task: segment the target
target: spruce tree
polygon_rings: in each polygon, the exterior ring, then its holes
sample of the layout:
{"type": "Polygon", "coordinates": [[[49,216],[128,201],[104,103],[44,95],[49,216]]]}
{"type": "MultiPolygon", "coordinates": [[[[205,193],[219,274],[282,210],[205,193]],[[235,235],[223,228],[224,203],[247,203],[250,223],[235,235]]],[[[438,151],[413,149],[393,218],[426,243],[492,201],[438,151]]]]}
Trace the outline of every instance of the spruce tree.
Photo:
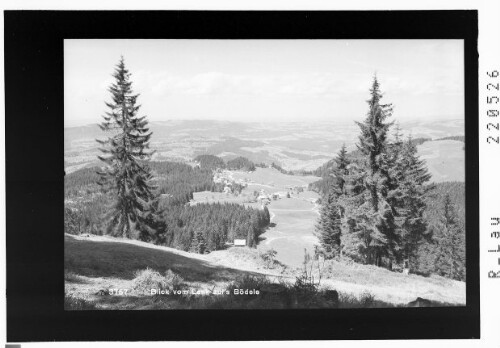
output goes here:
{"type": "Polygon", "coordinates": [[[367,258],[366,251],[370,248],[371,239],[365,233],[360,225],[363,213],[362,205],[366,205],[366,189],[364,184],[366,175],[365,166],[361,159],[355,159],[348,165],[344,179],[344,188],[345,194],[339,197],[339,201],[342,211],[341,243],[342,249],[342,254],[358,262],[367,263],[367,258]]]}
{"type": "Polygon", "coordinates": [[[319,219],[316,225],[316,235],[318,236],[321,246],[323,252],[328,259],[340,255],[341,251],[341,207],[338,203],[338,198],[344,194],[346,176],[348,172],[347,168],[350,162],[347,156],[346,148],[344,144],[334,160],[337,167],[333,170],[332,177],[333,177],[326,196],[322,199],[319,219]]]}
{"type": "Polygon", "coordinates": [[[400,181],[404,179],[404,167],[401,162],[402,152],[404,143],[402,137],[401,129],[398,122],[396,123],[393,135],[394,138],[392,143],[388,144],[385,152],[383,155],[382,165],[380,170],[385,179],[383,187],[385,191],[381,193],[386,197],[386,199],[393,208],[396,204],[397,197],[389,192],[398,188],[400,181]]]}
{"type": "Polygon", "coordinates": [[[400,178],[398,187],[394,190],[397,200],[396,207],[401,220],[400,229],[400,240],[402,257],[408,260],[410,269],[416,268],[417,256],[417,252],[420,244],[425,240],[430,240],[431,236],[427,228],[427,223],[424,218],[424,214],[426,207],[425,198],[428,193],[435,186],[427,184],[431,178],[424,161],[419,158],[417,154],[417,149],[410,136],[407,141],[403,144],[401,156],[398,167],[400,168],[400,178]]]}
{"type": "Polygon", "coordinates": [[[269,209],[268,209],[266,205],[264,208],[264,226],[266,226],[270,224],[271,220],[269,209]]]}
{"type": "Polygon", "coordinates": [[[464,231],[461,230],[455,210],[448,193],[443,200],[443,214],[440,222],[433,228],[436,242],[437,242],[437,250],[435,262],[436,269],[439,274],[454,279],[461,280],[465,280],[465,248],[464,231]]]}
{"type": "Polygon", "coordinates": [[[140,107],[137,103],[138,94],[134,94],[132,88],[131,75],[125,66],[122,56],[113,75],[115,82],[110,86],[111,102],[105,104],[109,109],[103,117],[104,121],[99,125],[102,130],[110,134],[106,140],[97,140],[101,146],[100,151],[104,154],[98,157],[105,165],[99,173],[100,177],[99,184],[112,193],[115,201],[107,215],[106,224],[106,232],[114,236],[155,241],[164,226],[157,213],[158,201],[151,183],[152,175],[147,163],[154,152],[148,150],[150,139],[152,134],[147,127],[148,123],[145,116],[139,116],[138,112],[140,107]]]}
{"type": "Polygon", "coordinates": [[[366,202],[355,212],[357,224],[365,242],[369,243],[363,251],[367,263],[381,265],[382,257],[394,258],[394,247],[396,243],[396,223],[392,208],[386,199],[387,187],[386,178],[382,170],[385,166],[388,132],[393,122],[386,121],[392,114],[392,104],[381,104],[382,95],[377,78],[375,76],[370,91],[371,98],[367,101],[370,108],[364,122],[356,122],[360,129],[361,133],[359,137],[358,149],[365,159],[366,175],[364,179],[364,184],[366,188],[366,202]]]}
{"type": "Polygon", "coordinates": [[[336,167],[333,174],[337,182],[337,186],[338,188],[339,194],[345,194],[345,183],[346,179],[345,177],[348,173],[348,167],[351,161],[348,159],[346,147],[344,142],[337,156],[334,160],[336,165],[336,167]]]}
{"type": "Polygon", "coordinates": [[[403,225],[405,221],[404,213],[407,202],[402,186],[404,182],[411,183],[406,176],[407,164],[404,160],[404,144],[402,137],[401,128],[397,122],[393,134],[393,139],[392,143],[388,143],[383,158],[382,164],[380,169],[383,179],[381,187],[381,194],[385,199],[391,209],[394,233],[392,235],[390,246],[390,254],[392,257],[389,263],[390,268],[392,268],[392,261],[402,263],[404,258],[404,251],[402,245],[402,235],[404,234],[403,225]]]}
{"type": "Polygon", "coordinates": [[[370,195],[372,209],[376,212],[379,208],[380,192],[382,179],[380,173],[380,169],[383,165],[385,151],[386,151],[388,131],[393,122],[385,122],[392,114],[392,104],[381,104],[382,95],[378,81],[375,76],[370,91],[371,97],[367,102],[369,105],[369,110],[364,122],[356,122],[361,131],[357,148],[367,159],[367,167],[368,177],[365,184],[369,191],[370,195]]]}
{"type": "Polygon", "coordinates": [[[196,231],[193,235],[193,236],[189,250],[191,252],[199,254],[203,254],[207,251],[207,247],[205,239],[202,231],[196,231]]]}
{"type": "Polygon", "coordinates": [[[324,197],[320,209],[320,215],[316,227],[316,233],[319,239],[321,246],[323,252],[327,258],[332,258],[340,255],[341,247],[341,218],[340,207],[337,201],[337,196],[332,188],[327,197],[324,197]]]}
{"type": "Polygon", "coordinates": [[[249,247],[253,247],[255,244],[255,231],[254,227],[250,226],[249,225],[247,232],[246,241],[246,245],[249,247]]]}

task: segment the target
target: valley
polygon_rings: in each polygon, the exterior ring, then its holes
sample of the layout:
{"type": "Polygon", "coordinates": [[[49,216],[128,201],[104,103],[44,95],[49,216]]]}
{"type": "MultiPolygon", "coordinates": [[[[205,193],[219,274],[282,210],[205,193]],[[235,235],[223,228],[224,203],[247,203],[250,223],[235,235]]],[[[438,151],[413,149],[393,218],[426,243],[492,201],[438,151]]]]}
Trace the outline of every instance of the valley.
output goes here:
{"type": "Polygon", "coordinates": [[[317,202],[320,197],[318,193],[306,190],[309,184],[321,178],[313,176],[296,176],[284,174],[273,168],[257,168],[254,172],[235,171],[226,173],[235,180],[243,182],[247,185],[237,197],[231,194],[204,191],[195,193],[191,204],[220,202],[237,203],[256,208],[267,206],[271,215],[271,225],[259,238],[257,249],[264,251],[270,249],[277,251],[277,260],[292,267],[301,267],[305,249],[312,254],[314,250],[314,244],[318,243],[317,237],[313,235],[315,223],[318,216],[317,202]],[[253,193],[258,192],[258,197],[253,193]]]}
{"type": "MultiPolygon", "coordinates": [[[[304,170],[309,171],[314,170],[332,158],[345,142],[348,151],[355,150],[358,133],[358,126],[352,122],[342,124],[326,122],[306,124],[297,122],[269,123],[252,123],[202,120],[150,122],[150,127],[154,134],[150,147],[157,151],[152,160],[157,161],[171,161],[191,163],[193,158],[201,154],[215,155],[227,160],[240,156],[246,157],[255,163],[278,164],[286,170],[299,171],[304,170]]],[[[65,171],[69,173],[86,166],[100,165],[96,157],[99,153],[96,139],[102,139],[104,134],[95,123],[94,125],[65,128],[65,171]]],[[[430,141],[418,146],[419,152],[435,164],[433,174],[436,182],[457,180],[456,169],[463,164],[463,143],[455,140],[446,140],[444,145],[430,141]],[[444,161],[452,166],[442,166],[444,161]],[[449,157],[450,151],[457,155],[449,157]]],[[[410,135],[414,138],[422,138],[439,139],[444,137],[464,135],[463,119],[439,121],[417,121],[401,123],[404,136],[410,135]]]]}

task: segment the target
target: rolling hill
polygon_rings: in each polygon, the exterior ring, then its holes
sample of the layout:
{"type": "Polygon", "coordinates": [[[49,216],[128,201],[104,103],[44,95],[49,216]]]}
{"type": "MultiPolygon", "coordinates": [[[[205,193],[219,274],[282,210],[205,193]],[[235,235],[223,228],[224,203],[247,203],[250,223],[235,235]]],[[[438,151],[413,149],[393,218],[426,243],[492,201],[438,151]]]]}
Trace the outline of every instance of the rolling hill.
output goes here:
{"type": "MultiPolygon", "coordinates": [[[[190,161],[198,155],[207,154],[218,155],[227,161],[242,156],[255,163],[277,163],[287,170],[314,170],[332,158],[342,145],[346,144],[349,151],[354,150],[359,130],[354,122],[342,125],[327,122],[317,123],[248,123],[205,120],[172,121],[151,122],[150,127],[154,134],[150,147],[158,151],[153,160],[160,161],[190,161]]],[[[95,160],[98,153],[96,139],[101,139],[106,135],[95,125],[65,128],[65,155],[66,171],[70,172],[82,167],[99,163],[95,160]]],[[[411,134],[415,138],[421,137],[434,139],[464,135],[463,120],[447,120],[443,121],[417,121],[400,124],[405,135],[411,134]]],[[[436,149],[425,149],[427,155],[432,157],[436,149]]],[[[449,147],[437,150],[449,151],[449,147]]]]}

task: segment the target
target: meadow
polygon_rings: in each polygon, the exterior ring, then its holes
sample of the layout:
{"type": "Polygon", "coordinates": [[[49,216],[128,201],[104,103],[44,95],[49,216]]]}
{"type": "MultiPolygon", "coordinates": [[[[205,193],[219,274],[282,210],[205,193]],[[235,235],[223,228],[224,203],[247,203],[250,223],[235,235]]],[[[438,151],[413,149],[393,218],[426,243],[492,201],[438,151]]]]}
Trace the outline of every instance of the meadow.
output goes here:
{"type": "Polygon", "coordinates": [[[435,276],[427,278],[415,275],[406,276],[373,266],[354,265],[349,263],[328,261],[323,265],[322,278],[312,287],[298,281],[304,274],[299,270],[294,270],[278,262],[265,263],[259,250],[235,247],[205,255],[199,255],[135,240],[127,240],[105,236],[79,236],[65,235],[65,309],[116,309],[123,310],[213,308],[360,308],[403,307],[418,297],[427,298],[434,306],[465,305],[465,283],[435,276]],[[235,295],[233,290],[238,288],[260,290],[258,295],[235,295]],[[332,304],[327,295],[334,289],[338,292],[338,301],[332,304]],[[151,294],[151,289],[168,291],[168,294],[151,294]]]}
{"type": "Polygon", "coordinates": [[[464,181],[465,177],[465,166],[464,143],[456,140],[439,140],[437,141],[427,141],[417,147],[421,159],[425,160],[429,171],[432,176],[432,181],[436,183],[448,181],[464,181]]]}

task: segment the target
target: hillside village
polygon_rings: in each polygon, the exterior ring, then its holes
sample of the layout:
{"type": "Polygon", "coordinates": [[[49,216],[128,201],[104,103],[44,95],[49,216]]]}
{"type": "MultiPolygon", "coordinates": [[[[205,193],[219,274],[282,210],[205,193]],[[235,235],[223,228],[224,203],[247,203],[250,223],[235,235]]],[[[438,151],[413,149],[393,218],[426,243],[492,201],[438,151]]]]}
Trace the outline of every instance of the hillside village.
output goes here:
{"type": "MultiPolygon", "coordinates": [[[[301,185],[300,186],[296,185],[274,186],[276,185],[272,182],[267,183],[266,188],[261,188],[258,192],[256,189],[253,193],[254,200],[264,206],[269,205],[273,201],[281,199],[290,198],[293,196],[297,196],[302,192],[307,189],[307,184],[301,185]]],[[[227,195],[232,194],[236,196],[241,192],[241,188],[246,188],[250,185],[255,187],[256,182],[246,177],[238,179],[234,178],[234,171],[223,169],[215,169],[213,179],[214,183],[223,185],[223,191],[221,191],[227,195]],[[238,190],[234,189],[238,186],[238,190]]],[[[270,165],[268,168],[272,168],[270,165]]],[[[315,203],[318,200],[314,200],[315,203]]]]}

